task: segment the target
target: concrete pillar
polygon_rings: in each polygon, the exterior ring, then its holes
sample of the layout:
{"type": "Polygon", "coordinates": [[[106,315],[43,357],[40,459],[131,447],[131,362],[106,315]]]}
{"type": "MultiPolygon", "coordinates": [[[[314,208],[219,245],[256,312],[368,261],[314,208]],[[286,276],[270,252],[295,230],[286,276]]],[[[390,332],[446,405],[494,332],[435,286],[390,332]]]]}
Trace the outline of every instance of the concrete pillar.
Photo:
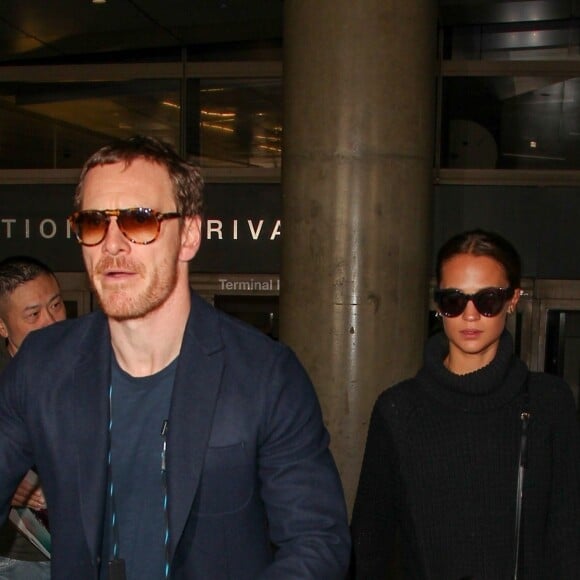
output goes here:
{"type": "Polygon", "coordinates": [[[285,108],[282,182],[284,202],[280,308],[280,337],[296,351],[317,388],[350,508],[355,494],[371,408],[380,391],[415,373],[420,363],[427,318],[435,72],[436,2],[425,0],[286,0],[284,18],[284,102],[285,108]]]}

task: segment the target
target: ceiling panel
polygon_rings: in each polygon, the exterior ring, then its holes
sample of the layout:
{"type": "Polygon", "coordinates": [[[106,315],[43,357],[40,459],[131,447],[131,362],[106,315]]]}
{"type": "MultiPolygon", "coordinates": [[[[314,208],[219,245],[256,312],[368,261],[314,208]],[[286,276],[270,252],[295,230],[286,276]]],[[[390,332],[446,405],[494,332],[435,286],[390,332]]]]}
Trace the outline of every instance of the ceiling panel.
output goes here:
{"type": "Polygon", "coordinates": [[[3,0],[0,4],[0,61],[73,55],[87,53],[154,48],[161,46],[176,46],[280,38],[282,33],[282,0],[170,0],[109,0],[104,4],[95,4],[88,0],[60,0],[53,2],[42,0],[3,0]]]}

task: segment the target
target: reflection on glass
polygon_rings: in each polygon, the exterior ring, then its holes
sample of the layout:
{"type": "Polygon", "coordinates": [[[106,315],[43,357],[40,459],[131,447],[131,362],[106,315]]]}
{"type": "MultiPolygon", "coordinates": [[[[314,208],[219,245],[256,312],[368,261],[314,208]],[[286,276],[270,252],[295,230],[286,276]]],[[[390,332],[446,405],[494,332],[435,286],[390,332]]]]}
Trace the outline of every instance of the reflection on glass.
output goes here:
{"type": "Polygon", "coordinates": [[[278,340],[279,307],[278,303],[280,299],[276,296],[234,295],[216,295],[214,298],[214,305],[218,308],[239,319],[257,328],[272,338],[278,340]]]}
{"type": "Polygon", "coordinates": [[[547,314],[546,348],[545,361],[545,371],[562,377],[571,387],[578,406],[579,400],[580,370],[580,311],[562,310],[549,310],[547,314]]]}
{"type": "Polygon", "coordinates": [[[202,166],[259,167],[279,167],[281,158],[282,120],[282,92],[280,79],[237,79],[235,80],[205,80],[200,82],[199,101],[199,151],[189,151],[199,158],[199,162],[202,166]]]}
{"type": "MultiPolygon", "coordinates": [[[[467,14],[456,13],[451,15],[454,19],[468,21],[444,27],[444,58],[454,60],[563,60],[580,58],[580,21],[568,18],[570,13],[556,15],[540,11],[535,11],[525,2],[505,2],[503,7],[498,3],[485,13],[473,9],[467,14]]],[[[548,2],[537,2],[535,7],[541,10],[540,4],[548,5],[548,2]]]]}
{"type": "Polygon", "coordinates": [[[79,168],[88,156],[99,147],[115,138],[127,137],[139,133],[157,136],[175,145],[179,146],[180,100],[180,82],[176,80],[145,80],[128,82],[42,83],[0,83],[0,126],[2,130],[0,149],[0,169],[40,168],[79,168]]]}
{"type": "Polygon", "coordinates": [[[559,79],[540,77],[448,77],[443,80],[443,126],[441,149],[441,166],[449,168],[506,169],[580,169],[580,78],[559,79]]]}
{"type": "Polygon", "coordinates": [[[75,318],[79,316],[78,310],[78,306],[79,306],[78,302],[74,300],[66,300],[64,301],[67,317],[68,319],[75,318]]]}

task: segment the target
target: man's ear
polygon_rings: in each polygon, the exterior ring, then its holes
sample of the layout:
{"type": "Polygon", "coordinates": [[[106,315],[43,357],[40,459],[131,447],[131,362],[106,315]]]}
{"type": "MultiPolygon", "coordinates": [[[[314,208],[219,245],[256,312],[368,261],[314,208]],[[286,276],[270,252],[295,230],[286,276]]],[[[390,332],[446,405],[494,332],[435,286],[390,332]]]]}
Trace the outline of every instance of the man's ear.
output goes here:
{"type": "Polygon", "coordinates": [[[183,220],[183,225],[181,235],[181,247],[179,255],[180,260],[185,261],[189,261],[193,259],[197,253],[201,244],[202,230],[202,221],[201,216],[198,215],[194,216],[186,216],[183,220]]]}
{"type": "Polygon", "coordinates": [[[3,320],[0,317],[0,336],[4,338],[8,338],[8,331],[6,326],[3,320]]]}

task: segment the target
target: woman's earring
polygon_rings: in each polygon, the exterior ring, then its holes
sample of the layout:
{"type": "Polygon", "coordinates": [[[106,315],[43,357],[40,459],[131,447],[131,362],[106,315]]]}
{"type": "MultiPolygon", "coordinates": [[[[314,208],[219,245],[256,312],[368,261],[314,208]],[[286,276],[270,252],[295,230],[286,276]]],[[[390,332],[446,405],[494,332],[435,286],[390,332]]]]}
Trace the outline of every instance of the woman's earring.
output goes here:
{"type": "Polygon", "coordinates": [[[514,307],[510,305],[507,310],[508,314],[513,314],[514,310],[514,307]]]}
{"type": "Polygon", "coordinates": [[[439,319],[440,318],[442,318],[442,316],[441,312],[437,311],[435,314],[435,317],[439,319]]]}

